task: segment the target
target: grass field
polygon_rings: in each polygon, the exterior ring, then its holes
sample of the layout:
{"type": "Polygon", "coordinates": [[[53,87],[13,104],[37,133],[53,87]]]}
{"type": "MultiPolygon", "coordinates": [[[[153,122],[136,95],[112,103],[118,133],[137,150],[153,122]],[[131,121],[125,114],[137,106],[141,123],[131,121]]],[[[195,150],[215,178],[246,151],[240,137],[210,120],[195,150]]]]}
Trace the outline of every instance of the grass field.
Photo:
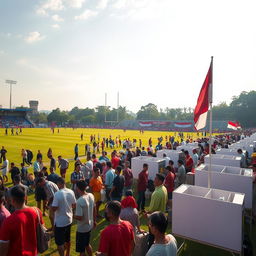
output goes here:
{"type": "MultiPolygon", "coordinates": [[[[80,129],[60,128],[58,133],[56,128],[54,135],[49,128],[42,129],[33,128],[29,129],[23,129],[23,134],[16,136],[4,135],[4,129],[0,129],[0,147],[4,145],[7,150],[7,157],[10,162],[15,162],[18,166],[21,162],[21,148],[30,149],[34,154],[34,161],[38,149],[43,155],[44,165],[49,166],[48,158],[46,156],[49,147],[51,147],[55,158],[59,155],[61,155],[65,158],[70,159],[70,166],[66,178],[68,188],[70,185],[70,175],[74,168],[74,161],[72,160],[74,156],[74,147],[77,142],[79,145],[79,155],[84,162],[84,147],[86,143],[89,143],[89,138],[91,134],[95,134],[97,139],[99,133],[100,138],[112,136],[114,138],[120,135],[122,139],[130,138],[131,139],[142,139],[142,146],[148,146],[148,139],[151,137],[153,141],[153,145],[157,145],[157,138],[163,136],[165,141],[165,136],[174,135],[176,134],[172,132],[145,131],[143,135],[136,131],[111,130],[103,129],[80,129]],[[80,136],[82,132],[84,134],[84,138],[81,142],[80,136]]],[[[192,242],[187,242],[181,255],[192,256],[216,256],[218,255],[223,256],[230,255],[230,253],[222,250],[192,242]]],[[[100,232],[107,224],[103,219],[98,224],[95,230],[92,231],[91,241],[94,251],[96,251],[98,247],[100,232]]],[[[72,229],[72,236],[71,255],[77,255],[75,251],[75,236],[76,226],[74,222],[72,229]]],[[[50,249],[42,255],[57,255],[56,246],[52,239],[50,249]]],[[[36,205],[34,195],[30,194],[28,200],[28,204],[32,206],[36,205]]],[[[146,220],[141,217],[142,229],[147,230],[146,220]]],[[[196,138],[196,133],[185,134],[185,139],[187,135],[196,138]]],[[[44,218],[47,227],[49,223],[48,217],[44,218]]],[[[254,227],[251,237],[255,237],[256,233],[254,227]]],[[[111,150],[106,149],[110,154],[111,150]]],[[[28,172],[32,172],[31,167],[28,172]]],[[[103,205],[101,209],[103,215],[103,205]]],[[[191,221],[193,221],[193,216],[191,216],[191,221]]],[[[59,175],[59,170],[56,171],[59,175]]],[[[181,242],[178,238],[179,244],[181,242]]],[[[117,148],[119,151],[121,148],[117,148]]]]}

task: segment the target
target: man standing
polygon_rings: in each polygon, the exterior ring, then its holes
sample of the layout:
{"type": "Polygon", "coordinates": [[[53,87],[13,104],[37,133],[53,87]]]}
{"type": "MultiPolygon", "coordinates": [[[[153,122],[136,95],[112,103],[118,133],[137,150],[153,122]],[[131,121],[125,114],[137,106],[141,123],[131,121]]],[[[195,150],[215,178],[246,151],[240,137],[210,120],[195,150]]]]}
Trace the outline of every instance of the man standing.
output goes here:
{"type": "Polygon", "coordinates": [[[238,149],[237,152],[241,158],[240,163],[240,167],[242,168],[246,168],[247,167],[245,154],[243,153],[242,149],[238,149]]]}
{"type": "Polygon", "coordinates": [[[115,200],[121,202],[121,199],[123,194],[124,182],[125,182],[124,177],[123,175],[120,175],[122,170],[121,166],[117,166],[115,174],[117,174],[116,175],[113,181],[113,185],[111,190],[110,193],[110,197],[113,202],[115,200]]]}
{"type": "Polygon", "coordinates": [[[102,217],[99,214],[99,208],[102,202],[101,199],[101,191],[103,188],[103,184],[102,179],[100,175],[100,171],[99,168],[94,168],[94,174],[90,181],[89,185],[91,189],[94,196],[95,203],[96,207],[96,216],[98,217],[102,217]]]}
{"type": "Polygon", "coordinates": [[[166,169],[168,172],[167,176],[166,176],[164,184],[167,190],[168,196],[168,203],[170,210],[172,207],[172,193],[174,189],[174,186],[175,174],[172,168],[170,167],[172,166],[167,166],[166,169]]]}
{"type": "Polygon", "coordinates": [[[192,155],[193,163],[193,168],[196,168],[198,165],[199,155],[198,157],[197,150],[195,149],[193,149],[193,157],[192,155]]]}
{"type": "Polygon", "coordinates": [[[37,255],[37,241],[36,232],[37,226],[39,222],[37,210],[39,212],[41,225],[43,224],[42,215],[39,209],[35,209],[31,207],[25,206],[25,193],[24,188],[18,185],[11,190],[11,202],[15,209],[15,212],[4,221],[1,229],[0,230],[0,248],[1,256],[7,256],[29,255],[33,256],[37,255]]]}
{"type": "Polygon", "coordinates": [[[105,219],[111,223],[101,232],[100,239],[99,249],[96,253],[97,256],[102,256],[106,255],[113,256],[130,256],[134,248],[134,235],[133,226],[127,221],[122,221],[120,218],[121,206],[120,202],[112,201],[107,204],[105,212],[105,219]]]}
{"type": "Polygon", "coordinates": [[[145,192],[147,188],[148,180],[148,164],[144,163],[143,166],[143,170],[139,173],[138,180],[137,190],[138,192],[138,198],[137,203],[138,207],[138,211],[143,210],[144,210],[145,204],[145,192]]]}
{"type": "Polygon", "coordinates": [[[75,155],[74,160],[76,161],[78,157],[78,144],[76,144],[74,148],[74,151],[75,155]]]}
{"type": "Polygon", "coordinates": [[[168,198],[167,191],[164,185],[163,186],[164,180],[165,178],[163,174],[157,173],[155,178],[154,181],[155,190],[152,194],[149,209],[147,213],[149,213],[147,214],[157,211],[165,212],[166,209],[167,199],[168,198]]]}
{"type": "Polygon", "coordinates": [[[69,166],[69,164],[68,160],[67,160],[63,158],[61,157],[63,156],[58,156],[58,159],[60,171],[61,177],[65,179],[66,172],[69,166]]]}
{"type": "Polygon", "coordinates": [[[93,254],[92,248],[90,244],[90,235],[91,231],[96,225],[96,213],[94,201],[94,196],[90,193],[85,192],[87,185],[88,184],[84,181],[79,181],[77,184],[77,189],[80,196],[76,204],[76,210],[74,218],[77,220],[76,244],[76,252],[80,253],[80,256],[85,256],[85,249],[89,256],[92,256],[93,254]]]}
{"type": "Polygon", "coordinates": [[[58,175],[54,172],[54,168],[50,167],[50,173],[47,178],[47,180],[52,182],[56,184],[57,184],[57,181],[59,177],[59,175],[58,175]]]}
{"type": "Polygon", "coordinates": [[[54,212],[52,207],[53,197],[54,199],[54,194],[59,190],[57,185],[54,183],[50,181],[45,180],[45,178],[44,177],[40,177],[39,179],[38,177],[37,183],[36,185],[41,187],[45,189],[44,190],[46,194],[46,198],[48,203],[47,202],[47,206],[49,209],[49,217],[51,224],[51,228],[48,230],[53,230],[54,224],[54,212]]]}
{"type": "Polygon", "coordinates": [[[3,162],[5,157],[6,159],[6,155],[7,151],[4,147],[3,145],[2,148],[0,151],[0,162],[1,164],[3,159],[3,162]]]}
{"type": "Polygon", "coordinates": [[[40,172],[40,165],[38,160],[40,159],[38,159],[34,162],[33,166],[33,170],[35,177],[37,177],[39,172],[40,172]]]}
{"type": "Polygon", "coordinates": [[[72,190],[73,190],[76,195],[77,199],[79,196],[79,195],[76,190],[77,186],[76,184],[81,180],[84,180],[84,178],[83,174],[81,170],[81,167],[79,163],[76,163],[75,166],[75,170],[71,175],[72,190]]]}
{"type": "Polygon", "coordinates": [[[7,184],[8,180],[8,176],[7,175],[9,167],[9,162],[6,158],[5,156],[3,159],[3,164],[0,169],[1,170],[2,170],[3,179],[7,184]]]}
{"type": "Polygon", "coordinates": [[[75,208],[76,202],[75,196],[73,191],[65,187],[65,181],[61,176],[57,182],[59,190],[54,194],[54,198],[52,204],[52,208],[55,213],[54,223],[55,227],[54,229],[55,241],[57,245],[58,251],[60,256],[64,256],[65,251],[66,249],[66,256],[70,256],[70,235],[73,213],[73,209],[75,208]]]}
{"type": "Polygon", "coordinates": [[[126,192],[128,190],[132,189],[133,179],[133,175],[132,170],[128,167],[130,167],[130,162],[128,161],[126,161],[124,167],[123,174],[125,179],[124,190],[126,190],[123,192],[126,192]]]}
{"type": "Polygon", "coordinates": [[[50,169],[53,168],[55,172],[56,168],[56,162],[55,157],[54,159],[52,155],[53,154],[49,155],[50,163],[50,169]]]}
{"type": "Polygon", "coordinates": [[[12,162],[10,167],[11,167],[10,171],[11,175],[12,182],[14,178],[14,176],[19,175],[20,175],[20,171],[18,167],[17,168],[13,162],[12,162]]]}
{"type": "Polygon", "coordinates": [[[5,205],[5,193],[4,191],[0,191],[0,230],[1,228],[1,227],[5,219],[11,215],[9,211],[5,208],[4,203],[5,205]]]}
{"type": "Polygon", "coordinates": [[[186,179],[186,172],[183,161],[182,160],[178,160],[178,169],[176,174],[177,180],[177,187],[180,186],[180,185],[185,183],[186,179]]]}
{"type": "Polygon", "coordinates": [[[114,179],[115,177],[115,172],[113,168],[112,170],[112,166],[111,162],[107,162],[106,164],[108,169],[106,173],[105,179],[105,183],[106,195],[108,202],[110,199],[110,192],[112,188],[114,179]]]}
{"type": "Polygon", "coordinates": [[[185,157],[185,166],[186,172],[191,172],[193,167],[193,160],[188,151],[186,150],[184,151],[185,157]]]}

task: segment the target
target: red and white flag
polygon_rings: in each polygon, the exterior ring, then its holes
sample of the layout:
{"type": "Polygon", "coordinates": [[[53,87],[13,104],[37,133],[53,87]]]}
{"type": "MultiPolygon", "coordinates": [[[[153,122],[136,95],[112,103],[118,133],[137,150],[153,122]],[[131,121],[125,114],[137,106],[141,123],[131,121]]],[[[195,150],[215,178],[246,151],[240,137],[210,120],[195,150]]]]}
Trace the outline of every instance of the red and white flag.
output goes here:
{"type": "Polygon", "coordinates": [[[227,128],[235,130],[240,129],[241,129],[241,124],[240,126],[239,122],[235,122],[229,121],[228,122],[227,128]]]}
{"type": "Polygon", "coordinates": [[[209,104],[212,103],[212,68],[213,60],[212,58],[209,69],[202,87],[197,101],[197,104],[194,111],[194,117],[195,129],[198,130],[199,130],[205,127],[206,126],[208,110],[209,108],[209,104]]]}

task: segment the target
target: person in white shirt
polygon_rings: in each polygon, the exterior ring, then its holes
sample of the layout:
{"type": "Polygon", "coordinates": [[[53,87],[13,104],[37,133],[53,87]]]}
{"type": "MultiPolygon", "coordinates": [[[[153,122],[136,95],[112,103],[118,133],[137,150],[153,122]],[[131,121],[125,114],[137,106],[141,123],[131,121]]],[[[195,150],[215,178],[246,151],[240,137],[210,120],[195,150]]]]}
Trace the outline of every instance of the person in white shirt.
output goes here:
{"type": "Polygon", "coordinates": [[[70,256],[70,236],[71,226],[73,218],[73,210],[76,205],[76,200],[74,192],[70,189],[66,188],[65,184],[65,180],[61,177],[57,179],[57,183],[59,190],[54,194],[54,198],[52,204],[52,208],[55,213],[54,223],[55,227],[54,230],[55,242],[57,245],[58,251],[60,256],[64,256],[65,251],[66,249],[66,256],[70,256]]]}
{"type": "Polygon", "coordinates": [[[6,181],[4,182],[8,182],[8,179],[7,175],[9,167],[9,161],[5,158],[7,157],[3,157],[3,164],[0,169],[2,171],[3,179],[6,181]]]}
{"type": "Polygon", "coordinates": [[[90,178],[92,177],[93,169],[93,163],[91,159],[91,155],[89,154],[87,154],[87,161],[83,167],[81,168],[81,172],[82,171],[86,182],[89,183],[90,178]]]}
{"type": "Polygon", "coordinates": [[[199,155],[198,157],[197,150],[195,149],[193,149],[193,153],[192,157],[193,161],[193,168],[196,168],[198,165],[199,155]]]}
{"type": "Polygon", "coordinates": [[[149,220],[149,227],[150,231],[154,236],[154,243],[150,248],[146,255],[147,256],[176,256],[177,254],[177,243],[175,238],[171,234],[165,235],[166,230],[168,225],[168,221],[164,213],[160,212],[155,212],[150,215],[149,220]]]}
{"type": "Polygon", "coordinates": [[[77,220],[76,244],[76,252],[80,253],[80,256],[85,256],[85,250],[89,256],[92,256],[93,254],[92,248],[90,244],[90,237],[91,231],[96,225],[96,212],[94,198],[93,194],[89,193],[86,192],[87,183],[83,180],[81,180],[76,184],[77,186],[77,190],[80,195],[79,199],[77,201],[76,206],[76,210],[74,218],[77,220]]]}

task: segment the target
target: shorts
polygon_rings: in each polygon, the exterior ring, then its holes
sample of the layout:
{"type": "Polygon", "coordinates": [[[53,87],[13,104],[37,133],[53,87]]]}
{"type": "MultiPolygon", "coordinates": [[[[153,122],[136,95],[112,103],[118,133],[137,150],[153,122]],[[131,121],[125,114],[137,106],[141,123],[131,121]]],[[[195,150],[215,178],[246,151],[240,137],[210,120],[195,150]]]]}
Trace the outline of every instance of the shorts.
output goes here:
{"type": "Polygon", "coordinates": [[[39,201],[43,200],[43,201],[47,199],[47,198],[44,188],[37,186],[36,185],[35,194],[35,200],[39,202],[39,201]]]}
{"type": "Polygon", "coordinates": [[[99,202],[100,200],[101,202],[101,193],[99,192],[93,192],[95,203],[99,202]]]}
{"type": "Polygon", "coordinates": [[[71,223],[70,225],[63,227],[56,227],[56,225],[55,225],[54,229],[55,243],[58,245],[56,246],[61,246],[65,244],[65,243],[69,243],[70,241],[71,223]]]}
{"type": "Polygon", "coordinates": [[[67,168],[63,169],[60,169],[60,173],[61,175],[66,174],[67,168]]]}
{"type": "Polygon", "coordinates": [[[172,195],[173,193],[172,192],[168,192],[168,200],[172,200],[172,195]]]}
{"type": "Polygon", "coordinates": [[[85,252],[86,247],[88,247],[90,242],[90,235],[91,231],[87,232],[76,232],[76,252],[80,252],[81,253],[85,252]]]}

